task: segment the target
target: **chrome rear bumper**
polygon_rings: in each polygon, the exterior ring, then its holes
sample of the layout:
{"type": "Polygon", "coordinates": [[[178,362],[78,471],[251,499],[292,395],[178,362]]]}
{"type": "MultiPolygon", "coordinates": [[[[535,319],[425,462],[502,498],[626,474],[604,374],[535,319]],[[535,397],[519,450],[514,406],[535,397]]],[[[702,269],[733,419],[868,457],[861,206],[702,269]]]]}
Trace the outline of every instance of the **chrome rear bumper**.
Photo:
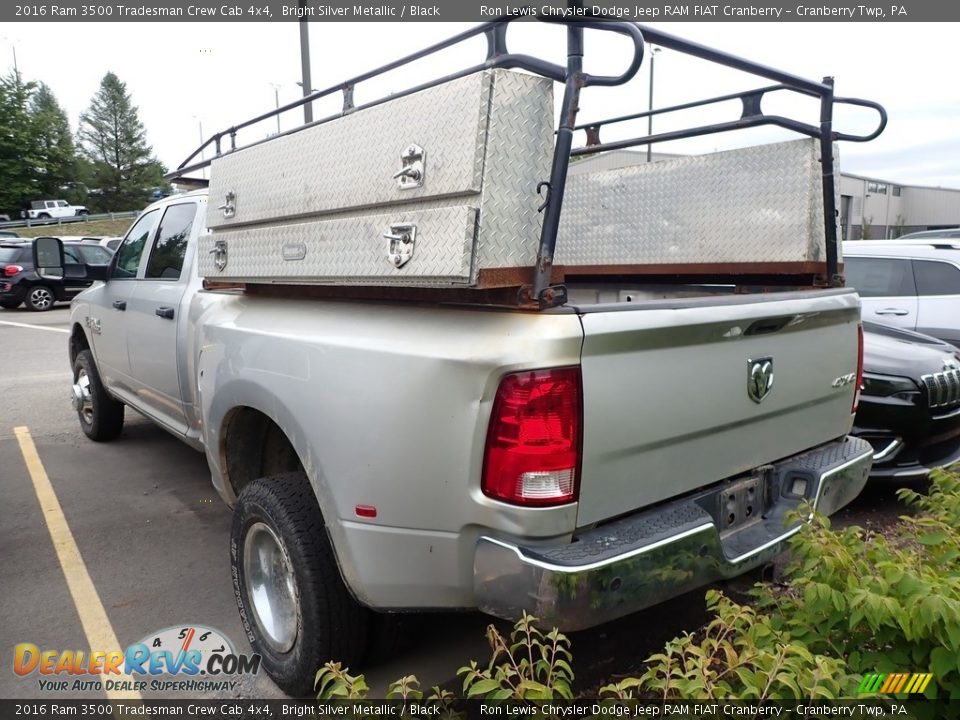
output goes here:
{"type": "Polygon", "coordinates": [[[818,512],[830,515],[854,499],[867,481],[873,454],[870,444],[858,438],[848,437],[758,470],[766,489],[756,518],[723,530],[731,489],[743,484],[737,479],[576,535],[574,542],[549,545],[521,545],[504,538],[482,536],[477,543],[474,568],[474,590],[479,609],[496,616],[514,620],[525,611],[567,631],[594,626],[661,602],[717,580],[734,577],[767,562],[785,549],[786,540],[800,529],[800,524],[786,525],[786,514],[799,508],[804,501],[810,501],[818,512]]]}

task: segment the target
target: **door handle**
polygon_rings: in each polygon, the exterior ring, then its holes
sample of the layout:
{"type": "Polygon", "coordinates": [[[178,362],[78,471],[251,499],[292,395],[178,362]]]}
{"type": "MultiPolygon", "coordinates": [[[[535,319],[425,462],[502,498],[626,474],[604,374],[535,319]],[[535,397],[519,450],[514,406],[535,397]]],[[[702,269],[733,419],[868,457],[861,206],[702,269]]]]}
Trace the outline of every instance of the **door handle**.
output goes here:
{"type": "Polygon", "coordinates": [[[113,308],[120,311],[126,311],[126,301],[119,300],[115,300],[112,304],[113,308]]]}
{"type": "Polygon", "coordinates": [[[158,316],[165,319],[174,319],[174,308],[166,306],[160,306],[156,308],[155,313],[158,316]]]}
{"type": "Polygon", "coordinates": [[[909,310],[894,308],[887,308],[883,309],[875,310],[875,314],[880,315],[886,315],[905,316],[909,314],[909,310]]]}

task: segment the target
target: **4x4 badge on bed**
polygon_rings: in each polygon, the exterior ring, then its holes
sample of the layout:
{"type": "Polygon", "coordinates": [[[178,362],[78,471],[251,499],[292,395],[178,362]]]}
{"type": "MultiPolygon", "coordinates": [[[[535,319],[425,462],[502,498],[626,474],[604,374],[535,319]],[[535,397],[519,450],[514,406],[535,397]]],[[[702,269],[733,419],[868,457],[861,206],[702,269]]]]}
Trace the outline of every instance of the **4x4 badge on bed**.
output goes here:
{"type": "Polygon", "coordinates": [[[772,388],[774,379],[773,370],[773,357],[763,357],[765,358],[751,359],[748,360],[747,392],[750,399],[757,403],[761,403],[769,393],[772,388]]]}

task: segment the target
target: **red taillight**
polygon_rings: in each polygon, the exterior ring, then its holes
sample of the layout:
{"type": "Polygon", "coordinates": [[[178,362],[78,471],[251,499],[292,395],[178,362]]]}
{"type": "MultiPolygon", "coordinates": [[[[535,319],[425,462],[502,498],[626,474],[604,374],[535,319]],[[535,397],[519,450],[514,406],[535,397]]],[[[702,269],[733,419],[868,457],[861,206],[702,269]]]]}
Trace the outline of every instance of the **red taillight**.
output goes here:
{"type": "Polygon", "coordinates": [[[4,276],[11,277],[23,271],[23,267],[18,265],[11,265],[13,264],[4,266],[4,276]]]}
{"type": "Polygon", "coordinates": [[[582,413],[580,368],[573,367],[521,372],[507,375],[501,380],[493,405],[485,451],[482,489],[487,496],[513,504],[540,506],[569,503],[576,500],[579,480],[582,413]]]}
{"type": "Polygon", "coordinates": [[[856,380],[854,397],[852,407],[852,413],[856,413],[858,406],[863,383],[863,369],[864,341],[862,325],[858,325],[858,352],[856,380]]]}

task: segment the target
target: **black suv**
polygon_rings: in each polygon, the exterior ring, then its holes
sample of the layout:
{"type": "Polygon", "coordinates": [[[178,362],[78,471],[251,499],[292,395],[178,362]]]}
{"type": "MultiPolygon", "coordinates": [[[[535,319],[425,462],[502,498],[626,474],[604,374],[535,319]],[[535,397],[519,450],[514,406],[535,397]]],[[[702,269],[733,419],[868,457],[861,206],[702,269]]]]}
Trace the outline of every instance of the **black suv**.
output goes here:
{"type": "Polygon", "coordinates": [[[13,309],[24,303],[32,311],[43,311],[51,309],[56,301],[66,301],[93,283],[87,277],[84,265],[108,265],[112,256],[109,250],[100,246],[77,242],[63,242],[65,259],[68,264],[65,268],[65,278],[57,280],[39,277],[34,270],[32,254],[32,241],[5,241],[0,241],[0,308],[13,309]]]}
{"type": "Polygon", "coordinates": [[[933,468],[949,465],[960,460],[960,351],[955,347],[932,337],[897,328],[864,322],[864,367],[863,388],[852,434],[869,441],[875,450],[872,477],[907,478],[925,476],[933,468]]]}

